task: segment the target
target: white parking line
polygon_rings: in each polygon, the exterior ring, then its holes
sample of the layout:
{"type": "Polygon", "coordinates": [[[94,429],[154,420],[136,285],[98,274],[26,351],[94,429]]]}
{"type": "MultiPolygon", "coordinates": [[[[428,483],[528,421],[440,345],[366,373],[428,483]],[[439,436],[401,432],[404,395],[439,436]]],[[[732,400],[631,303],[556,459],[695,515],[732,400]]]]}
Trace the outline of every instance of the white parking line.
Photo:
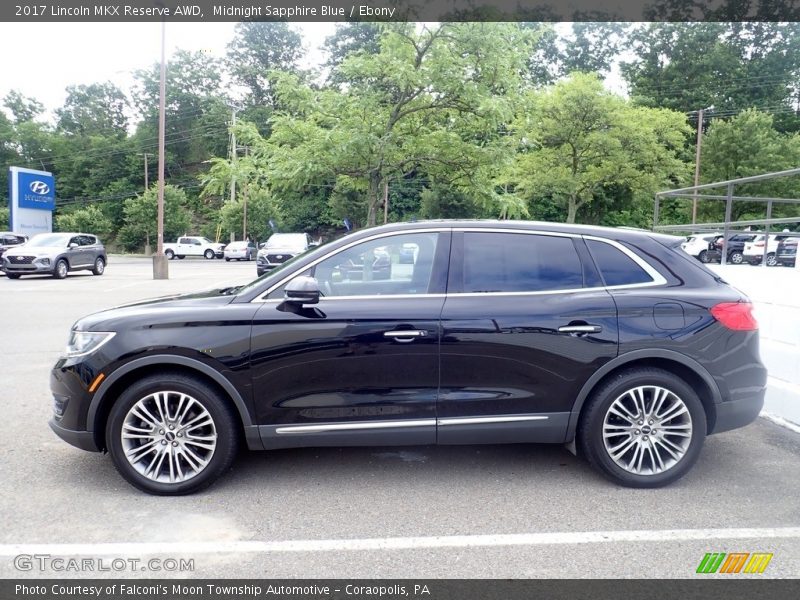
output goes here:
{"type": "Polygon", "coordinates": [[[322,552],[448,548],[467,548],[509,546],[564,545],[634,542],[667,542],[745,539],[800,539],[800,527],[656,530],[562,532],[518,534],[444,536],[317,540],[257,541],[161,542],[11,544],[0,544],[0,556],[15,556],[21,554],[52,554],[61,556],[80,555],[144,555],[176,553],[190,554],[322,552]]]}

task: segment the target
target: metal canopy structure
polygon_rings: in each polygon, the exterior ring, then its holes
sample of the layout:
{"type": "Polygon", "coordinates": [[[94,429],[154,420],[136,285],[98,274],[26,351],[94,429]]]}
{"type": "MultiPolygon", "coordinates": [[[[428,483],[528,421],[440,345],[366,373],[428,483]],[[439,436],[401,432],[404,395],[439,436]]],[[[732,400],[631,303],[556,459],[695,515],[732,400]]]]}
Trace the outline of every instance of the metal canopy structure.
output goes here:
{"type": "MultiPolygon", "coordinates": [[[[761,266],[766,266],[771,225],[800,223],[800,216],[784,218],[772,218],[773,204],[779,203],[800,205],[800,199],[734,195],[735,187],[740,185],[791,176],[800,176],[800,168],[699,185],[659,192],[655,194],[653,225],[653,231],[672,232],[680,232],[684,231],[697,232],[723,230],[723,239],[727,242],[732,227],[759,226],[764,225],[764,230],[747,232],[766,234],[761,266]],[[725,221],[717,223],[698,223],[675,225],[658,225],[661,198],[673,198],[710,201],[725,201],[725,221]],[[755,219],[736,221],[731,221],[733,203],[738,201],[766,203],[766,217],[762,219],[755,219]],[[709,194],[699,194],[699,190],[712,190],[716,188],[725,188],[725,195],[709,194]]],[[[721,257],[721,265],[727,264],[727,252],[723,251],[721,257]]]]}

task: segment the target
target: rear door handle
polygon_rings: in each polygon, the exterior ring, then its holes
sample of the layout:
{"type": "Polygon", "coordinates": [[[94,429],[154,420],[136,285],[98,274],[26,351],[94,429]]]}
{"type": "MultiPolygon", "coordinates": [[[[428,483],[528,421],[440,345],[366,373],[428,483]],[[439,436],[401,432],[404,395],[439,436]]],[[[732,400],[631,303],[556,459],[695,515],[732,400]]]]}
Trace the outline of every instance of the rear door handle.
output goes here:
{"type": "Polygon", "coordinates": [[[395,341],[402,343],[414,342],[414,339],[426,336],[427,332],[423,330],[393,330],[384,332],[384,337],[393,339],[395,341]]]}
{"type": "Polygon", "coordinates": [[[558,333],[574,333],[579,334],[598,333],[602,331],[602,327],[597,325],[584,324],[582,325],[572,325],[562,326],[558,328],[558,333]]]}

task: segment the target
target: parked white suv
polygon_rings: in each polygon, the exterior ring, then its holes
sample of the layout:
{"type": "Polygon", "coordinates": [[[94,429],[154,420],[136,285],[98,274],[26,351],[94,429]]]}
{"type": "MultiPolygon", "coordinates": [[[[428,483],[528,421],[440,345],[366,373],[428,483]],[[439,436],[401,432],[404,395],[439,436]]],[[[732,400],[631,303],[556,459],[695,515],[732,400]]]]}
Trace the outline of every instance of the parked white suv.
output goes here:
{"type": "Polygon", "coordinates": [[[167,258],[171,260],[176,257],[182,259],[188,256],[202,256],[208,259],[223,258],[224,252],[225,244],[213,242],[207,238],[198,236],[183,236],[178,239],[177,243],[170,243],[164,244],[164,252],[167,258]]]}
{"type": "Polygon", "coordinates": [[[687,241],[681,244],[681,248],[687,253],[705,263],[709,262],[708,252],[709,244],[716,237],[720,235],[720,233],[705,233],[701,234],[694,234],[688,237],[687,241]]]}
{"type": "MultiPolygon", "coordinates": [[[[763,259],[765,234],[759,234],[750,242],[745,243],[743,251],[744,261],[754,265],[760,265],[763,259]]],[[[777,264],[776,255],[779,242],[791,236],[788,234],[780,233],[782,234],[770,234],[767,244],[767,266],[774,266],[777,264]]]]}

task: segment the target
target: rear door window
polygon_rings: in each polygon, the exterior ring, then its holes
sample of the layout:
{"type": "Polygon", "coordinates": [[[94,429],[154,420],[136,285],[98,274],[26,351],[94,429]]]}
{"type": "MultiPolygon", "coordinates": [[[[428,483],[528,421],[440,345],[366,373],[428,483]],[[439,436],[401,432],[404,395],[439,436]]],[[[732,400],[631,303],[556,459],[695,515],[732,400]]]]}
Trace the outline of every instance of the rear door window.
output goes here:
{"type": "Polygon", "coordinates": [[[609,243],[588,239],[586,241],[595,262],[607,286],[633,285],[653,282],[652,277],[638,264],[631,258],[619,249],[609,243]]]}
{"type": "Polygon", "coordinates": [[[521,233],[465,232],[464,237],[463,293],[515,292],[536,292],[583,288],[583,272],[581,262],[572,238],[566,237],[521,233]]]}

